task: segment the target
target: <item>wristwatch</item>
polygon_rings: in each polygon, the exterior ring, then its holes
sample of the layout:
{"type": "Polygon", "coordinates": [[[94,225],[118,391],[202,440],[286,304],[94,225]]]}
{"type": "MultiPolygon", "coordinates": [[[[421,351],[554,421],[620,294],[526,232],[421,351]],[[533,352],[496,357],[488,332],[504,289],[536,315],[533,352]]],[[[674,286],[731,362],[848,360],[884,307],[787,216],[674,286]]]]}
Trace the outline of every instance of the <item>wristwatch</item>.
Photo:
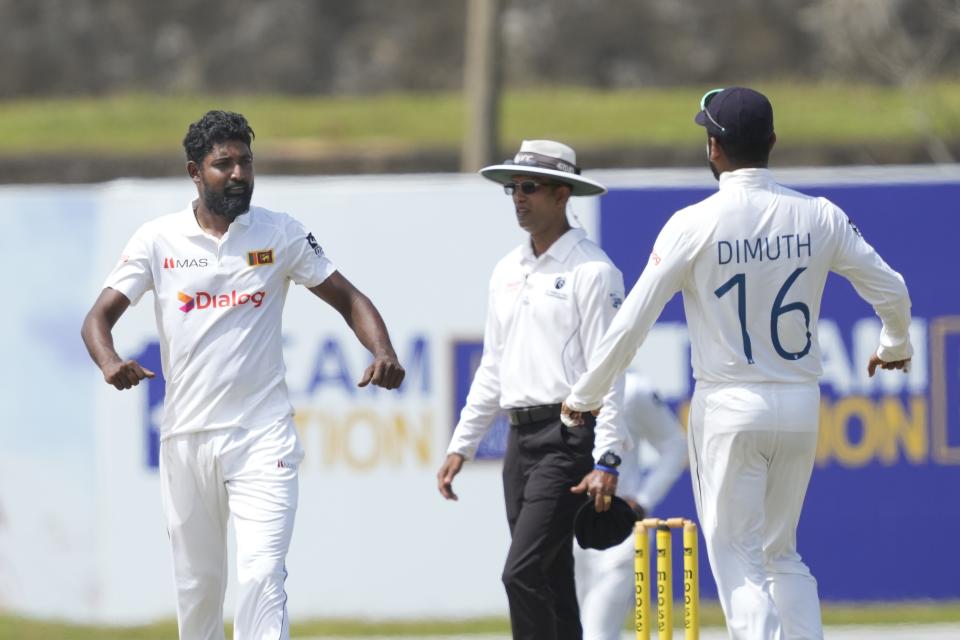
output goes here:
{"type": "Polygon", "coordinates": [[[606,451],[597,461],[598,465],[615,469],[621,464],[621,458],[612,451],[606,451]]]}

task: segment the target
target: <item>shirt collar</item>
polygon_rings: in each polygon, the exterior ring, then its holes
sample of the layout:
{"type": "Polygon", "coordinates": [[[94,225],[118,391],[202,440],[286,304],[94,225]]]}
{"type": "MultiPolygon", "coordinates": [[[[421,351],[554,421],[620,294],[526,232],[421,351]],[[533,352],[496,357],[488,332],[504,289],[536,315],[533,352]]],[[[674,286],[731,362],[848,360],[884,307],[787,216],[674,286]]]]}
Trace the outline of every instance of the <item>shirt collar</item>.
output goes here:
{"type": "Polygon", "coordinates": [[[534,255],[531,238],[522,245],[521,256],[522,261],[529,261],[534,262],[544,257],[548,256],[560,262],[566,261],[573,249],[580,241],[586,237],[586,232],[581,228],[571,228],[566,232],[551,245],[544,254],[538,257],[534,255]]]}
{"type": "MultiPolygon", "coordinates": [[[[188,236],[201,236],[205,235],[196,218],[194,211],[194,204],[197,200],[191,200],[180,214],[183,233],[188,236]]],[[[235,218],[231,226],[236,225],[243,227],[249,227],[252,221],[254,207],[252,205],[248,211],[235,218]]]]}
{"type": "Polygon", "coordinates": [[[730,171],[722,173],[719,180],[719,185],[721,190],[727,188],[760,187],[758,188],[767,187],[775,183],[769,168],[742,168],[734,171],[730,171]]]}

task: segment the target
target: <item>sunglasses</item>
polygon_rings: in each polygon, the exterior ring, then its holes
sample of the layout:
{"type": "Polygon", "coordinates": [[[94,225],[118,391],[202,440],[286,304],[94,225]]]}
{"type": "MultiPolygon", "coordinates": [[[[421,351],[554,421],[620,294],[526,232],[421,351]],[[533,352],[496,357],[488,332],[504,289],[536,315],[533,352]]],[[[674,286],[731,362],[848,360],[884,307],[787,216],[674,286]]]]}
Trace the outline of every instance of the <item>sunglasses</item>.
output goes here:
{"type": "Polygon", "coordinates": [[[552,185],[537,182],[531,180],[518,183],[512,182],[503,184],[504,191],[506,195],[513,195],[518,191],[519,191],[526,195],[531,195],[535,193],[540,189],[552,185]]]}
{"type": "Polygon", "coordinates": [[[718,89],[713,89],[705,93],[700,100],[700,109],[704,112],[706,116],[715,126],[719,128],[722,133],[725,133],[726,129],[716,121],[716,120],[708,110],[707,108],[710,103],[717,95],[725,90],[724,88],[716,88],[718,89]]]}

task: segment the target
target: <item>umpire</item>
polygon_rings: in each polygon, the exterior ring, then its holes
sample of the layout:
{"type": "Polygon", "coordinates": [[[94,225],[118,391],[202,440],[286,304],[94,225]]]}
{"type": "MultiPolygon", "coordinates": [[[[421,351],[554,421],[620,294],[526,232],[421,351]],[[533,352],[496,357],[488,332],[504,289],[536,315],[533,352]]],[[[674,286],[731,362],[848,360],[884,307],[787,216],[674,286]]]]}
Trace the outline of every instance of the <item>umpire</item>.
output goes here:
{"type": "Polygon", "coordinates": [[[608,509],[615,490],[623,436],[616,426],[623,380],[609,392],[597,417],[588,414],[581,425],[567,427],[561,420],[561,402],[587,367],[587,362],[624,298],[623,275],[581,228],[572,228],[565,215],[569,197],[605,194],[605,187],[581,175],[572,148],[549,140],[524,141],[512,160],[480,170],[483,177],[501,184],[512,200],[519,226],[529,233],[529,239],[502,259],[491,275],[482,358],[438,476],[438,490],[448,500],[458,499],[451,485],[466,459],[471,459],[499,410],[507,411],[510,427],[503,471],[506,512],[512,539],[502,577],[507,594],[514,638],[547,640],[582,638],[575,586],[572,547],[573,519],[587,491],[599,512],[608,509]]]}

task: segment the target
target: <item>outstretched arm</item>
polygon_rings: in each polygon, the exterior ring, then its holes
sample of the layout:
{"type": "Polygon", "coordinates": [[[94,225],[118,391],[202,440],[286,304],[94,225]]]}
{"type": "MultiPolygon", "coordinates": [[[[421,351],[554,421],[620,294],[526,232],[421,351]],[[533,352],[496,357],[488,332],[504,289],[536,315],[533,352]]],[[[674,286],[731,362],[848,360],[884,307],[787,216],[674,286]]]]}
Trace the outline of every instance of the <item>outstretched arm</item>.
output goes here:
{"type": "Polygon", "coordinates": [[[681,289],[691,265],[702,245],[695,232],[696,228],[685,218],[675,214],[660,232],[649,261],[613,319],[596,348],[589,354],[588,369],[574,385],[564,404],[568,413],[582,412],[598,408],[617,377],[624,372],[668,301],[681,289]]]}
{"type": "Polygon", "coordinates": [[[81,335],[90,356],[103,373],[105,381],[119,390],[128,389],[139,384],[142,379],[155,377],[155,373],[143,367],[134,360],[124,361],[115,351],[111,330],[117,321],[130,305],[130,301],[126,296],[112,288],[106,287],[101,293],[84,320],[81,331],[81,335]]]}
{"type": "Polygon", "coordinates": [[[374,362],[367,368],[358,384],[361,388],[370,383],[388,389],[398,388],[405,377],[405,371],[398,361],[383,319],[371,301],[341,274],[335,271],[320,284],[310,288],[313,293],[339,312],[364,347],[374,355],[374,362]]]}

